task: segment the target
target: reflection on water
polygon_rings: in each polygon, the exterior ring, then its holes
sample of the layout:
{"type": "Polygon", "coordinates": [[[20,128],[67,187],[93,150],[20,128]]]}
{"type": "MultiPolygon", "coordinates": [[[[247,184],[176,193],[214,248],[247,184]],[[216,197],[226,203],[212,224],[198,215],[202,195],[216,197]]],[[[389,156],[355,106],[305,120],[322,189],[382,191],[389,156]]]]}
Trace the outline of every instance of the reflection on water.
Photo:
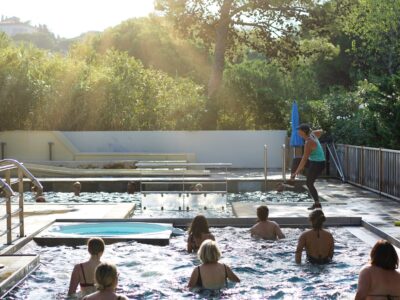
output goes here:
{"type": "MultiPolygon", "coordinates": [[[[216,292],[187,290],[186,286],[193,267],[200,263],[195,254],[186,254],[186,236],[173,237],[169,246],[160,247],[136,243],[120,243],[107,246],[103,257],[103,261],[110,261],[116,264],[120,273],[119,292],[125,294],[131,299],[173,299],[188,298],[207,299],[211,298],[226,299],[345,299],[354,297],[359,269],[368,259],[369,247],[353,236],[344,228],[334,229],[334,237],[336,242],[334,260],[331,264],[325,266],[305,264],[299,266],[294,263],[294,252],[301,229],[283,229],[286,236],[285,240],[274,242],[250,239],[249,229],[227,227],[225,228],[211,228],[223,253],[221,261],[231,266],[241,279],[241,284],[230,283],[229,288],[216,292]]],[[[73,265],[88,257],[86,247],[40,247],[32,244],[22,250],[22,253],[41,253],[41,266],[11,293],[8,299],[66,299],[65,295],[68,289],[69,278],[73,265]]]]}

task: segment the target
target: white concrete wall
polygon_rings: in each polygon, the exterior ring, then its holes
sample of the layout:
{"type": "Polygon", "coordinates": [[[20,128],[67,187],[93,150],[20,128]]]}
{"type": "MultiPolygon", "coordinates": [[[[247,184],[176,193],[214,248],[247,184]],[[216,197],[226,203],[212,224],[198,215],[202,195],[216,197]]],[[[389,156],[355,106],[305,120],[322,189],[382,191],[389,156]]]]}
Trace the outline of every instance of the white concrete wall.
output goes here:
{"type": "Polygon", "coordinates": [[[280,168],[282,163],[282,154],[281,147],[285,142],[286,131],[280,130],[274,131],[149,131],[127,132],[118,131],[98,132],[56,132],[34,131],[13,131],[0,133],[0,142],[6,142],[6,156],[24,161],[33,161],[48,160],[48,141],[54,142],[54,160],[75,160],[87,153],[102,155],[108,153],[116,156],[131,153],[169,153],[173,154],[182,153],[194,154],[197,163],[216,163],[221,162],[232,163],[234,168],[264,168],[264,143],[268,148],[268,168],[280,168]]]}

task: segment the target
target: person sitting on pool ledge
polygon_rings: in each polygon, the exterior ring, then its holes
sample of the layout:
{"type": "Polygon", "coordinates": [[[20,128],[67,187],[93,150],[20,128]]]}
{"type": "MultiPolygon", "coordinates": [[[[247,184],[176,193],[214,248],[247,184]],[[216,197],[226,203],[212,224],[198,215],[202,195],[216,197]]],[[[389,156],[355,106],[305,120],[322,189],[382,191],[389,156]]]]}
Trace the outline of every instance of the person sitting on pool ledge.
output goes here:
{"type": "Polygon", "coordinates": [[[285,238],[285,237],[281,230],[279,226],[276,222],[268,220],[269,210],[267,206],[263,205],[257,208],[257,212],[258,222],[252,227],[250,232],[252,237],[258,237],[263,239],[272,240],[281,239],[285,238]]]}
{"type": "Polygon", "coordinates": [[[199,248],[203,241],[207,239],[215,240],[215,239],[214,235],[210,233],[208,223],[206,218],[202,215],[197,215],[193,220],[190,226],[189,225],[188,233],[187,250],[189,253],[196,252],[199,248]]]}
{"type": "Polygon", "coordinates": [[[189,288],[198,287],[208,289],[220,289],[227,286],[227,279],[236,282],[240,282],[240,280],[228,266],[224,264],[219,263],[218,261],[221,257],[221,253],[215,241],[208,239],[202,243],[198,252],[198,258],[202,261],[202,265],[196,267],[192,272],[188,285],[189,288]]]}
{"type": "Polygon", "coordinates": [[[322,210],[315,210],[309,214],[309,220],[312,225],[312,229],[306,231],[302,233],[299,239],[295,255],[295,259],[296,263],[300,264],[301,260],[302,252],[305,247],[306,250],[307,258],[310,263],[319,264],[323,264],[328,263],[332,260],[334,249],[334,240],[332,234],[328,231],[323,229],[322,226],[326,219],[322,210]]]}
{"type": "Polygon", "coordinates": [[[103,300],[107,299],[114,300],[128,300],[127,296],[116,294],[115,291],[118,284],[118,273],[115,265],[107,263],[102,263],[95,269],[95,278],[96,284],[98,291],[84,297],[83,300],[103,300]]]}
{"type": "Polygon", "coordinates": [[[104,241],[100,238],[90,238],[87,243],[88,251],[90,255],[90,259],[86,262],[75,265],[73,270],[71,276],[68,294],[69,295],[76,293],[77,286],[80,285],[81,294],[86,295],[95,291],[94,280],[94,276],[96,267],[101,263],[100,259],[103,254],[105,247],[104,241]]]}
{"type": "Polygon", "coordinates": [[[357,292],[355,298],[356,300],[367,299],[400,299],[400,272],[396,270],[399,265],[399,259],[395,249],[391,243],[385,240],[379,240],[372,249],[370,255],[370,264],[361,269],[359,276],[357,292]]]}

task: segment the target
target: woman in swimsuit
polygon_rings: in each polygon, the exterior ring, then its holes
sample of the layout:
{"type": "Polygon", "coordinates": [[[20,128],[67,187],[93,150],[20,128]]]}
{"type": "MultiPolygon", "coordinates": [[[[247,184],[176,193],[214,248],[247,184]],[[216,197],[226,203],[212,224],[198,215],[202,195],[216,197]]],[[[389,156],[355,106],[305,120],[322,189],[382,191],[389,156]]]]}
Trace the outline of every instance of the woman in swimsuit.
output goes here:
{"type": "Polygon", "coordinates": [[[75,265],[73,270],[71,276],[68,294],[69,295],[75,294],[78,284],[80,285],[81,295],[86,295],[95,291],[96,289],[94,285],[94,276],[96,267],[101,263],[100,259],[103,254],[105,246],[104,241],[100,238],[90,238],[87,244],[90,257],[88,261],[75,265]]]}
{"type": "Polygon", "coordinates": [[[208,289],[220,289],[227,286],[227,279],[236,282],[240,282],[240,280],[227,265],[218,262],[221,256],[221,254],[215,241],[208,239],[202,243],[198,252],[199,259],[202,261],[202,265],[199,266],[194,269],[191,275],[188,285],[189,288],[198,287],[208,289]]]}
{"type": "Polygon", "coordinates": [[[379,240],[372,249],[370,255],[370,264],[362,268],[359,275],[358,286],[357,292],[355,298],[356,300],[369,299],[385,299],[389,300],[400,299],[400,272],[396,270],[399,265],[399,259],[395,249],[391,243],[385,240],[379,240]]]}
{"type": "Polygon", "coordinates": [[[91,294],[83,298],[83,300],[105,300],[103,299],[112,300],[128,300],[127,296],[116,294],[115,291],[118,284],[118,275],[117,270],[115,265],[107,263],[102,263],[95,269],[95,278],[96,284],[98,291],[91,294]]]}
{"type": "Polygon", "coordinates": [[[187,244],[187,250],[189,253],[196,252],[199,248],[203,241],[207,239],[215,240],[214,236],[210,233],[208,223],[206,218],[202,215],[197,215],[193,220],[190,226],[189,225],[188,234],[189,234],[187,244]]]}
{"type": "Polygon", "coordinates": [[[322,210],[315,210],[310,213],[309,218],[313,228],[302,233],[299,239],[296,251],[295,258],[296,263],[300,264],[301,262],[302,252],[305,247],[306,250],[307,258],[310,263],[319,264],[323,264],[328,263],[332,260],[334,248],[334,240],[332,234],[328,231],[322,228],[322,226],[326,219],[322,210]]]}
{"type": "Polygon", "coordinates": [[[318,139],[324,131],[320,130],[314,130],[313,132],[308,124],[301,124],[298,128],[298,134],[305,140],[304,153],[297,167],[292,165],[292,172],[295,168],[295,170],[291,175],[291,181],[301,172],[303,168],[307,168],[306,184],[308,189],[311,196],[314,200],[314,204],[310,207],[308,209],[312,210],[316,208],[321,208],[318,193],[314,185],[314,183],[317,178],[322,172],[325,167],[325,155],[322,147],[318,139]]]}

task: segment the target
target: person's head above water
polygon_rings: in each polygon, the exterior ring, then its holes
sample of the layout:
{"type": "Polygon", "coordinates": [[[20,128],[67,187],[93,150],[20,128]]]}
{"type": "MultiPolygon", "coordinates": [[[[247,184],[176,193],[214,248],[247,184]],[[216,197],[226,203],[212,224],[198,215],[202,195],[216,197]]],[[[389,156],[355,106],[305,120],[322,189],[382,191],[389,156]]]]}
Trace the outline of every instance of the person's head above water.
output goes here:
{"type": "Polygon", "coordinates": [[[399,259],[397,253],[395,249],[391,243],[385,240],[379,240],[374,246],[371,251],[370,255],[371,259],[371,265],[377,266],[387,270],[394,270],[398,268],[399,264],[399,259]]]}
{"type": "Polygon", "coordinates": [[[217,263],[221,256],[221,253],[215,241],[208,239],[203,241],[198,251],[198,256],[200,260],[204,263],[217,263]]]}
{"type": "Polygon", "coordinates": [[[102,263],[97,266],[97,267],[95,271],[95,279],[98,290],[102,291],[108,288],[114,288],[117,286],[118,280],[118,275],[117,270],[115,265],[108,263],[102,263]]]}
{"type": "Polygon", "coordinates": [[[266,205],[262,205],[257,208],[257,216],[259,221],[266,221],[268,217],[269,213],[269,210],[267,206],[266,205]]]}
{"type": "Polygon", "coordinates": [[[305,137],[309,136],[312,130],[311,129],[310,125],[305,123],[301,124],[297,127],[298,132],[300,136],[305,137]]]}
{"type": "Polygon", "coordinates": [[[88,252],[92,255],[100,255],[104,252],[105,246],[103,239],[95,237],[94,238],[90,238],[87,243],[88,248],[88,252]]]}
{"type": "Polygon", "coordinates": [[[197,215],[193,220],[188,230],[189,234],[193,234],[194,236],[199,237],[204,233],[209,233],[209,226],[207,220],[204,215],[197,215]]]}
{"type": "Polygon", "coordinates": [[[321,229],[324,222],[325,222],[326,218],[322,210],[318,209],[317,209],[313,211],[312,211],[309,216],[309,221],[311,222],[313,230],[314,229],[321,229]]]}

